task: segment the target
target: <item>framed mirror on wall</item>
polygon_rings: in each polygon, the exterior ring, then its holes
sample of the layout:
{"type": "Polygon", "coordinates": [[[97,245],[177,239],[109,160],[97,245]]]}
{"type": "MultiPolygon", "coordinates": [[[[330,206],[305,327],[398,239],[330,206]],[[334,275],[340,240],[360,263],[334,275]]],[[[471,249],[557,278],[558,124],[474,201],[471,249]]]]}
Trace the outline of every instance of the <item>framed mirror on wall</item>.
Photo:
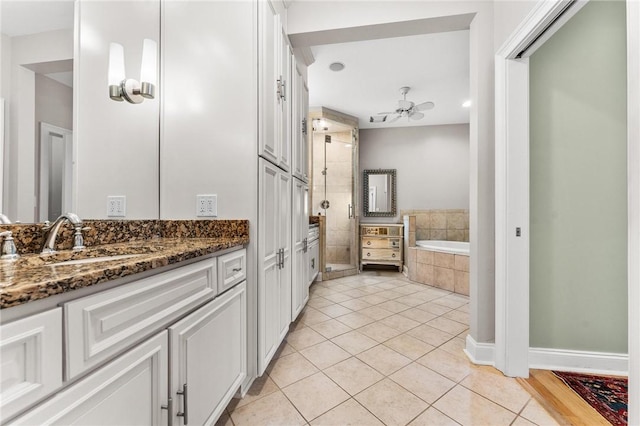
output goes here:
{"type": "Polygon", "coordinates": [[[377,169],[373,170],[364,170],[363,175],[363,215],[366,217],[392,217],[396,216],[396,169],[377,169]]]}

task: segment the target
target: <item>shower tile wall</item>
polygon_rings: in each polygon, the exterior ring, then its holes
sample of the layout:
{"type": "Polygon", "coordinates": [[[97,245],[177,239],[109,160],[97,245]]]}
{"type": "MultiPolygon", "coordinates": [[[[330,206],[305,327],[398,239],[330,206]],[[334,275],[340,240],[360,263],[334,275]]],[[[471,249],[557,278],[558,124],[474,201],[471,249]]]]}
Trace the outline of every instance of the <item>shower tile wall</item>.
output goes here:
{"type": "Polygon", "coordinates": [[[469,214],[468,210],[460,209],[448,209],[444,210],[401,210],[401,217],[408,215],[415,218],[415,227],[410,227],[409,232],[415,232],[415,240],[435,240],[458,241],[469,241],[469,214]]]}
{"type": "MultiPolygon", "coordinates": [[[[353,172],[353,162],[351,145],[352,141],[351,132],[342,132],[340,133],[328,133],[332,138],[332,142],[326,145],[327,160],[326,164],[327,172],[326,180],[327,184],[326,198],[330,203],[330,207],[326,211],[327,232],[326,237],[326,263],[351,264],[350,248],[351,226],[348,207],[352,200],[353,172]]],[[[325,215],[325,211],[321,208],[320,204],[325,198],[325,180],[321,172],[325,166],[324,163],[325,133],[314,133],[313,144],[313,180],[312,213],[325,215]]]]}

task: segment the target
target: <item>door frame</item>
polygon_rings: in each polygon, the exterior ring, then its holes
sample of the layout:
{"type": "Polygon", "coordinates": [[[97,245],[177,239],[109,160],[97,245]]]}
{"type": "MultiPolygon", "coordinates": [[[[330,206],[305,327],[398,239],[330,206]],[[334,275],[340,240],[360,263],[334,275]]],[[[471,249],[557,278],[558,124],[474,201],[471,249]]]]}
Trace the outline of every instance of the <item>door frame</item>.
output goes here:
{"type": "Polygon", "coordinates": [[[72,130],[52,125],[45,122],[40,122],[40,128],[39,163],[37,168],[39,176],[38,199],[38,217],[41,222],[48,220],[49,205],[48,201],[49,181],[49,173],[45,173],[44,169],[48,170],[46,166],[50,163],[51,149],[51,136],[56,136],[62,138],[63,142],[65,160],[63,164],[62,208],[62,213],[72,210],[72,200],[75,198],[73,192],[73,166],[74,162],[73,153],[73,134],[72,130]]]}
{"type": "MultiPolygon", "coordinates": [[[[496,96],[495,163],[496,229],[495,271],[496,275],[496,295],[495,366],[508,376],[528,377],[529,363],[529,170],[529,62],[526,56],[518,57],[533,41],[532,48],[539,46],[572,15],[568,13],[562,16],[543,37],[535,41],[571,2],[566,0],[539,1],[531,12],[495,55],[496,96]],[[516,236],[516,228],[520,228],[520,236],[516,236]]],[[[640,404],[633,403],[640,400],[640,260],[640,162],[640,2],[627,0],[627,83],[628,211],[629,371],[629,425],[640,425],[640,404]]],[[[578,0],[576,8],[587,1],[578,0]]]]}

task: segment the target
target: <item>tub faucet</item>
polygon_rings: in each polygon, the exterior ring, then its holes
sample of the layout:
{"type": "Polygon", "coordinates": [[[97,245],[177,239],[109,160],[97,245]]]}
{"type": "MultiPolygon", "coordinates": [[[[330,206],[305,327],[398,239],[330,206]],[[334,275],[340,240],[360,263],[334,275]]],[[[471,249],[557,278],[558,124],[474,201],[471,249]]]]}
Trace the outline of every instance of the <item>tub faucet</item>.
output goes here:
{"type": "Polygon", "coordinates": [[[55,246],[57,235],[62,224],[67,221],[73,225],[75,229],[73,250],[79,251],[85,248],[82,234],[83,226],[82,220],[74,213],[64,213],[57,218],[51,225],[46,221],[43,229],[45,232],[45,239],[41,253],[42,254],[50,254],[55,253],[55,246]]]}

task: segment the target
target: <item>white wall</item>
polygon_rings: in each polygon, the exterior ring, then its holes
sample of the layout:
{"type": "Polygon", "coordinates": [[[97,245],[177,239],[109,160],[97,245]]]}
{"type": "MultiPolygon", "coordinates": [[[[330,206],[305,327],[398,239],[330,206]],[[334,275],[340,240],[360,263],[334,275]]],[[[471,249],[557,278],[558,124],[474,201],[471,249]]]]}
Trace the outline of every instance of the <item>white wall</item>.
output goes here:
{"type": "Polygon", "coordinates": [[[533,0],[525,0],[509,1],[499,0],[494,3],[494,40],[495,52],[499,49],[504,42],[523,20],[532,9],[537,2],[533,0]]]}
{"type": "Polygon", "coordinates": [[[148,38],[159,41],[160,2],[136,1],[117,2],[109,1],[87,1],[79,3],[79,50],[74,63],[76,122],[74,128],[74,141],[77,151],[77,212],[83,219],[106,218],[107,195],[126,195],[126,219],[154,219],[159,217],[159,104],[163,88],[159,87],[156,99],[137,104],[113,101],[108,97],[107,74],[110,41],[124,45],[126,77],[139,80],[143,39],[148,38]]]}
{"type": "Polygon", "coordinates": [[[256,375],[257,348],[257,285],[257,215],[258,197],[257,110],[257,13],[255,3],[246,1],[192,2],[163,1],[162,46],[163,68],[162,85],[164,89],[160,157],[161,219],[196,219],[196,194],[217,194],[218,206],[218,219],[248,219],[250,223],[250,243],[247,249],[249,271],[247,278],[249,311],[249,379],[256,375]]]}
{"type": "Polygon", "coordinates": [[[359,167],[361,176],[364,169],[397,169],[397,208],[398,216],[389,218],[372,218],[362,217],[360,222],[400,222],[400,210],[411,209],[469,209],[469,124],[464,124],[378,129],[360,129],[359,167]]]}

